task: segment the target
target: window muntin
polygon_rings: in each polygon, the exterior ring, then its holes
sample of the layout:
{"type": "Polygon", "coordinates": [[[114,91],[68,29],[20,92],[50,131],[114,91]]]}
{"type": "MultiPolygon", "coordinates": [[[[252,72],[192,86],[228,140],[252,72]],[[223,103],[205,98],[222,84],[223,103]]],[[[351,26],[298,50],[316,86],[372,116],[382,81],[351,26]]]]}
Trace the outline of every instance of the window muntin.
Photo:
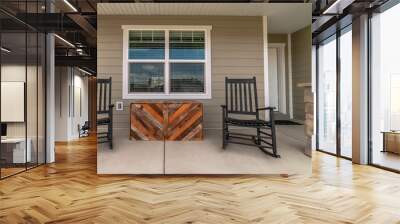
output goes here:
{"type": "Polygon", "coordinates": [[[206,99],[211,98],[210,51],[210,41],[209,39],[210,27],[164,26],[123,26],[124,32],[124,62],[123,95],[125,99],[206,99]]]}

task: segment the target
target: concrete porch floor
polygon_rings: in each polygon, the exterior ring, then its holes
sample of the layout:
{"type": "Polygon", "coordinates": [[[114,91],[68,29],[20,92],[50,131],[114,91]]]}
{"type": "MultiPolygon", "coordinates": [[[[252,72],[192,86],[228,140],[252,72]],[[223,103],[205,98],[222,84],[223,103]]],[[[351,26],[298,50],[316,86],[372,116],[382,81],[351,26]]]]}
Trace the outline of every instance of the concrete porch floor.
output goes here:
{"type": "Polygon", "coordinates": [[[98,150],[97,169],[99,174],[306,174],[311,173],[311,158],[303,154],[302,150],[305,144],[304,127],[300,125],[298,126],[277,126],[278,153],[282,156],[278,159],[265,154],[257,148],[243,145],[229,144],[224,151],[221,147],[221,130],[205,130],[205,137],[203,141],[169,141],[165,142],[157,141],[130,141],[127,136],[114,136],[115,140],[115,146],[113,150],[109,150],[106,145],[99,145],[98,150]]]}

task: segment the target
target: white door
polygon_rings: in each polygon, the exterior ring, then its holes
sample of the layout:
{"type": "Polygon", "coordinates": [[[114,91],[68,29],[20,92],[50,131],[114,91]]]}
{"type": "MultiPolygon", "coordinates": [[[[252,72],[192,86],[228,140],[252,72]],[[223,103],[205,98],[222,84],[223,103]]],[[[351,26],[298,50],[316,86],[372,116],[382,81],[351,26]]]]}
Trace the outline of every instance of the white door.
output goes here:
{"type": "Polygon", "coordinates": [[[279,110],[279,95],[278,68],[278,52],[277,48],[269,48],[268,51],[268,76],[269,76],[268,80],[269,94],[269,98],[270,106],[276,107],[276,110],[280,111],[279,110]]]}
{"type": "Polygon", "coordinates": [[[78,125],[82,125],[81,120],[81,113],[82,115],[81,106],[82,105],[81,98],[81,88],[79,87],[75,87],[74,90],[74,107],[72,123],[72,129],[73,137],[76,138],[80,135],[79,134],[78,125]]]}

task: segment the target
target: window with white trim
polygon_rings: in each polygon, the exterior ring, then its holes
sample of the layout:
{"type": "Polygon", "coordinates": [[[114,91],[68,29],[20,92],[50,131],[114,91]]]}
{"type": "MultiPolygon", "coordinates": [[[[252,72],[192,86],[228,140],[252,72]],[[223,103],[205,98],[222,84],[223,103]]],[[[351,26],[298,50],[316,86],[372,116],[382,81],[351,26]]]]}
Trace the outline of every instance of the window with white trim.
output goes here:
{"type": "Polygon", "coordinates": [[[185,26],[123,26],[124,33],[123,90],[123,95],[125,99],[206,99],[211,98],[211,90],[210,33],[211,27],[185,26]]]}

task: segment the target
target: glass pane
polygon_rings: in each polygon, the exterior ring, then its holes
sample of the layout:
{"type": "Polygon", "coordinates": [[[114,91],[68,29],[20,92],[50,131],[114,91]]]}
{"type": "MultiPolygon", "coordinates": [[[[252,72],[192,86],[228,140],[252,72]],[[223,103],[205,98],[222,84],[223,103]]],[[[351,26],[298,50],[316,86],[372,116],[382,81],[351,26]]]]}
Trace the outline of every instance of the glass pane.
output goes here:
{"type": "Polygon", "coordinates": [[[201,60],[205,59],[205,35],[204,31],[170,31],[170,59],[193,60],[201,60]]]}
{"type": "Polygon", "coordinates": [[[40,33],[39,35],[38,56],[38,111],[38,164],[42,164],[45,163],[45,126],[45,80],[46,82],[45,75],[45,59],[46,61],[45,43],[46,39],[44,34],[40,33]]]}
{"type": "Polygon", "coordinates": [[[129,63],[129,92],[164,92],[164,63],[129,63]]]}
{"type": "Polygon", "coordinates": [[[31,162],[31,152],[28,140],[28,149],[27,151],[26,136],[25,104],[26,74],[27,65],[26,56],[27,51],[26,44],[26,32],[20,32],[18,33],[2,33],[0,42],[2,47],[1,54],[1,121],[1,144],[0,148],[1,152],[0,165],[2,178],[25,170],[26,162],[31,162]]]}
{"type": "Polygon", "coordinates": [[[371,118],[372,158],[372,163],[393,169],[400,170],[400,103],[399,99],[400,93],[400,65],[399,61],[400,43],[400,30],[395,28],[400,20],[400,4],[399,4],[380,14],[376,14],[371,20],[372,44],[372,55],[371,94],[371,109],[370,114],[371,118]],[[387,132],[384,136],[383,132],[387,132]]]}
{"type": "Polygon", "coordinates": [[[129,31],[129,59],[164,59],[165,55],[165,35],[164,31],[129,31]]]}
{"type": "Polygon", "coordinates": [[[38,58],[38,48],[37,50],[38,42],[38,36],[36,32],[28,32],[27,35],[28,50],[27,75],[26,87],[27,91],[26,97],[27,105],[26,109],[27,111],[27,150],[31,152],[27,155],[31,157],[28,158],[27,167],[29,168],[33,167],[37,165],[37,157],[38,159],[37,148],[38,145],[37,140],[38,123],[37,116],[37,90],[38,92],[37,86],[38,66],[37,68],[38,58]]]}
{"type": "Polygon", "coordinates": [[[352,158],[352,34],[351,30],[341,35],[340,40],[340,66],[341,70],[340,75],[340,109],[341,131],[341,155],[347,157],[352,158]]]}
{"type": "Polygon", "coordinates": [[[171,88],[171,92],[191,92],[204,93],[204,63],[171,63],[170,66],[171,88]]]}
{"type": "Polygon", "coordinates": [[[336,44],[335,37],[332,38],[334,39],[318,47],[318,63],[319,67],[318,76],[318,123],[318,146],[320,150],[322,150],[333,153],[336,153],[336,44]]]}

